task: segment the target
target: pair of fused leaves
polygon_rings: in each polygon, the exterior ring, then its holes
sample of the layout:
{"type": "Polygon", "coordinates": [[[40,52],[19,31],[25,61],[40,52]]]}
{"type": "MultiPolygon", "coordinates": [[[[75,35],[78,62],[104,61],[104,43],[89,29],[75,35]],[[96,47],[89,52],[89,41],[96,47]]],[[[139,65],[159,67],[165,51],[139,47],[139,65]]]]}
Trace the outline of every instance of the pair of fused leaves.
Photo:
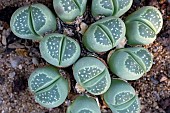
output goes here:
{"type": "Polygon", "coordinates": [[[93,98],[85,96],[81,96],[77,97],[71,105],[67,108],[67,112],[65,113],[101,113],[99,106],[98,107],[97,103],[93,98]]]}
{"type": "Polygon", "coordinates": [[[59,72],[55,67],[50,66],[46,66],[46,67],[36,69],[30,76],[28,82],[29,89],[34,93],[35,98],[36,102],[37,102],[41,105],[47,108],[53,108],[58,106],[62,104],[65,100],[68,94],[69,88],[68,81],[62,77],[59,72]]]}
{"type": "Polygon", "coordinates": [[[41,4],[32,4],[34,5],[26,6],[22,7],[16,10],[13,14],[10,21],[10,26],[13,33],[17,36],[21,38],[27,39],[40,40],[45,33],[50,31],[54,31],[56,28],[56,21],[55,17],[49,9],[45,6],[41,4]]]}
{"type": "Polygon", "coordinates": [[[110,85],[111,81],[110,75],[107,68],[101,61],[96,58],[92,57],[84,57],[77,61],[73,67],[73,71],[74,77],[77,82],[78,83],[85,89],[90,93],[95,95],[99,95],[105,93],[108,89],[110,85]]]}
{"type": "Polygon", "coordinates": [[[92,3],[92,8],[91,6],[92,11],[92,15],[95,17],[101,15],[108,16],[112,16],[119,17],[123,15],[123,14],[129,10],[132,4],[133,0],[93,0],[92,3]]]}
{"type": "Polygon", "coordinates": [[[119,18],[111,17],[107,17],[105,18],[100,20],[91,25],[85,33],[83,37],[83,43],[86,48],[90,51],[97,52],[104,52],[109,50],[113,48],[118,45],[120,41],[124,38],[125,34],[126,31],[124,22],[119,18]]]}
{"type": "Polygon", "coordinates": [[[140,113],[140,103],[138,98],[133,87],[125,81],[124,81],[120,79],[112,79],[110,88],[109,89],[105,94],[104,92],[104,100],[110,108],[111,109],[113,113],[140,113]]]}
{"type": "Polygon", "coordinates": [[[43,58],[49,63],[55,66],[60,67],[67,67],[71,65],[79,58],[80,54],[80,47],[78,43],[74,40],[71,38],[61,34],[54,33],[49,35],[48,35],[43,38],[40,43],[40,51],[43,58]]]}
{"type": "Polygon", "coordinates": [[[109,67],[112,72],[121,78],[128,80],[134,80],[139,79],[142,75],[150,70],[153,63],[153,59],[151,54],[147,49],[140,47],[137,47],[133,48],[129,48],[119,49],[112,53],[112,52],[110,53],[108,61],[109,67]]]}
{"type": "Polygon", "coordinates": [[[82,14],[85,12],[87,0],[53,0],[53,5],[56,13],[62,21],[67,22],[71,22],[78,16],[84,15],[82,14]]]}
{"type": "Polygon", "coordinates": [[[163,25],[163,19],[161,14],[159,10],[154,7],[150,6],[146,6],[141,8],[135,12],[128,16],[125,22],[127,29],[126,36],[128,40],[128,44],[134,45],[149,44],[153,42],[156,38],[156,36],[160,31],[163,25]]]}

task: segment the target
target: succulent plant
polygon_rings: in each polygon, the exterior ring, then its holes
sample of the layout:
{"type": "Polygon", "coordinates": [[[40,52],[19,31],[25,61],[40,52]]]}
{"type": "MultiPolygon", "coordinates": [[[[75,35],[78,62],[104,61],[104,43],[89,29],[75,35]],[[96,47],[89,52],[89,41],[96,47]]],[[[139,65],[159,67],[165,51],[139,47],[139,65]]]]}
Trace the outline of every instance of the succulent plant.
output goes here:
{"type": "Polygon", "coordinates": [[[97,103],[93,98],[85,96],[80,96],[75,99],[77,100],[73,100],[75,101],[67,108],[67,112],[65,113],[101,113],[99,106],[98,107],[97,103]]]}
{"type": "Polygon", "coordinates": [[[129,10],[132,4],[133,0],[93,0],[92,3],[92,8],[91,6],[92,11],[92,15],[95,17],[101,15],[108,16],[112,16],[119,17],[129,10]]]}
{"type": "Polygon", "coordinates": [[[71,22],[78,16],[84,15],[82,14],[85,12],[87,0],[53,0],[53,6],[55,10],[56,13],[62,21],[67,22],[71,22]]]}
{"type": "Polygon", "coordinates": [[[28,82],[29,89],[34,93],[35,98],[36,102],[37,102],[41,105],[47,108],[51,108],[56,107],[62,104],[65,100],[68,94],[69,88],[68,81],[61,76],[57,68],[51,66],[47,66],[45,67],[36,69],[30,76],[28,82]]]}
{"type": "Polygon", "coordinates": [[[43,36],[46,32],[53,31],[56,29],[56,21],[55,17],[49,9],[45,5],[41,4],[32,4],[34,5],[26,6],[22,7],[16,10],[13,14],[10,21],[10,26],[13,33],[17,36],[21,38],[28,39],[37,40],[41,40],[42,38],[42,34],[43,36]]]}
{"type": "Polygon", "coordinates": [[[127,17],[125,22],[126,26],[127,29],[126,36],[128,40],[128,44],[134,45],[138,45],[149,44],[153,42],[156,38],[156,36],[160,31],[162,27],[163,23],[163,21],[162,16],[159,10],[154,7],[150,6],[145,6],[147,7],[143,7],[133,13],[127,17]]]}
{"type": "Polygon", "coordinates": [[[78,83],[90,93],[95,95],[99,95],[105,93],[108,89],[110,85],[111,81],[110,75],[107,68],[106,67],[101,61],[96,58],[92,57],[83,57],[77,61],[73,67],[73,73],[74,77],[77,82],[78,83]]]}
{"type": "Polygon", "coordinates": [[[147,49],[140,47],[135,47],[133,48],[129,48],[119,49],[112,53],[112,51],[108,57],[108,64],[111,71],[115,74],[121,78],[128,80],[134,80],[139,79],[142,75],[150,70],[153,63],[153,59],[151,54],[147,49]]]}
{"type": "Polygon", "coordinates": [[[55,66],[60,67],[67,67],[71,65],[79,58],[80,54],[80,47],[78,43],[74,40],[71,38],[61,34],[55,33],[54,33],[46,36],[42,39],[39,46],[42,57],[49,63],[55,66]]]}
{"type": "Polygon", "coordinates": [[[104,100],[108,106],[109,106],[113,113],[140,113],[140,103],[138,97],[135,93],[135,91],[133,87],[125,81],[120,79],[112,79],[111,81],[111,85],[109,89],[105,94],[104,92],[103,98],[104,96],[104,100]]]}
{"type": "Polygon", "coordinates": [[[90,51],[95,52],[104,52],[109,50],[113,48],[118,45],[119,42],[124,38],[125,34],[126,31],[124,22],[119,18],[111,17],[107,17],[105,18],[100,20],[91,25],[85,33],[83,37],[83,43],[86,48],[90,51]]]}

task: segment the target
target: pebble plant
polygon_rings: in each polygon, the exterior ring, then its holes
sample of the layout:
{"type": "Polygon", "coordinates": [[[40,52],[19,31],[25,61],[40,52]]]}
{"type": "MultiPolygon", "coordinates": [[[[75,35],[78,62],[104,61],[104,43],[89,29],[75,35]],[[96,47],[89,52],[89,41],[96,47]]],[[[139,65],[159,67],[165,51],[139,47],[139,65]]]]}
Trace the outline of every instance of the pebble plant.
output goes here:
{"type": "Polygon", "coordinates": [[[110,88],[109,89],[103,96],[104,98],[104,100],[108,106],[109,106],[113,113],[140,113],[140,103],[138,97],[135,92],[134,88],[129,84],[125,81],[120,79],[112,79],[110,88]]]}
{"type": "Polygon", "coordinates": [[[106,67],[99,59],[92,57],[83,57],[77,61],[73,67],[73,73],[74,77],[77,82],[78,83],[85,89],[90,93],[94,95],[100,95],[106,92],[110,86],[111,80],[110,75],[107,68],[106,67]]]}
{"type": "Polygon", "coordinates": [[[69,89],[69,85],[67,80],[64,78],[62,76],[57,68],[51,66],[47,66],[45,67],[36,69],[31,75],[29,78],[28,83],[29,88],[31,92],[35,95],[35,100],[41,105],[47,108],[51,108],[56,107],[62,104],[65,100],[68,94],[69,89]]]}
{"type": "Polygon", "coordinates": [[[10,21],[10,26],[13,33],[17,36],[21,38],[28,39],[37,40],[41,40],[43,35],[47,32],[53,31],[56,30],[56,21],[55,17],[49,9],[45,5],[41,4],[32,4],[34,5],[26,6],[22,7],[16,10],[13,14],[10,21]]]}
{"type": "Polygon", "coordinates": [[[46,36],[42,39],[39,46],[42,57],[49,63],[55,66],[60,67],[67,67],[71,65],[79,58],[80,54],[80,47],[78,43],[79,42],[77,42],[71,38],[61,34],[55,33],[54,33],[46,36]]]}
{"type": "Polygon", "coordinates": [[[65,113],[101,113],[100,108],[97,104],[97,103],[93,98],[85,96],[81,96],[77,97],[71,105],[67,108],[67,112],[65,113]]]}
{"type": "Polygon", "coordinates": [[[151,54],[147,49],[140,47],[135,47],[133,48],[127,48],[119,49],[114,52],[111,52],[108,59],[108,64],[111,71],[119,77],[128,80],[135,80],[139,79],[142,75],[150,70],[153,63],[153,59],[151,54]]]}
{"type": "Polygon", "coordinates": [[[83,43],[86,48],[90,51],[99,53],[100,52],[105,52],[113,48],[118,45],[121,40],[125,37],[125,34],[126,30],[124,22],[119,18],[111,17],[107,17],[105,18],[100,20],[91,25],[85,33],[83,37],[83,43]]]}
{"type": "MultiPolygon", "coordinates": [[[[29,39],[39,41],[39,47],[42,58],[43,58],[51,65],[36,69],[30,76],[28,80],[28,85],[30,90],[34,95],[36,102],[47,108],[53,108],[62,104],[66,99],[71,86],[75,84],[70,85],[70,82],[62,76],[57,67],[63,68],[68,66],[69,72],[71,64],[74,64],[72,68],[73,74],[76,81],[76,86],[81,88],[87,92],[80,92],[83,93],[90,93],[90,95],[102,95],[103,99],[110,108],[113,113],[140,113],[140,103],[133,87],[124,80],[137,80],[151,69],[153,62],[153,56],[148,50],[142,47],[120,48],[119,44],[124,41],[126,34],[127,44],[132,45],[143,45],[152,43],[156,38],[156,36],[161,30],[163,23],[161,12],[157,9],[151,6],[143,7],[131,14],[125,19],[125,24],[119,17],[129,10],[132,4],[133,0],[92,0],[91,12],[95,19],[102,17],[103,18],[95,22],[87,29],[81,39],[78,40],[83,43],[84,47],[91,52],[99,53],[97,58],[87,56],[80,59],[81,49],[79,43],[73,38],[57,33],[53,33],[56,29],[57,25],[55,16],[52,13],[47,7],[42,4],[34,4],[22,7],[16,10],[11,17],[10,26],[13,33],[20,38],[29,39]],[[117,46],[120,49],[113,50],[108,54],[107,64],[101,59],[99,57],[106,57],[107,52],[117,46]],[[111,80],[110,74],[107,68],[108,63],[109,70],[122,79],[115,78],[111,80]]],[[[86,8],[87,0],[53,0],[53,6],[59,18],[66,24],[74,23],[73,21],[79,16],[82,16],[86,8]]],[[[97,103],[93,98],[85,96],[78,96],[67,109],[67,113],[101,113],[100,108],[97,103]]],[[[90,17],[88,10],[85,19],[79,19],[75,22],[76,24],[86,20],[86,17],[90,17]]],[[[76,38],[78,39],[80,35],[75,34],[76,38]]],[[[94,20],[94,19],[88,19],[90,22],[94,20]]],[[[63,28],[62,23],[61,26],[57,27],[63,28]]],[[[77,30],[78,27],[73,25],[77,30]]],[[[83,28],[82,24],[79,28],[83,28]]]]}
{"type": "Polygon", "coordinates": [[[77,16],[82,16],[85,11],[86,7],[87,0],[53,0],[53,5],[56,13],[61,20],[65,22],[71,22],[75,20],[77,16]]]}
{"type": "Polygon", "coordinates": [[[125,22],[127,31],[126,34],[126,36],[128,40],[128,44],[133,45],[144,45],[152,43],[156,38],[156,36],[160,31],[163,25],[163,19],[161,14],[159,10],[154,7],[150,6],[147,6],[143,7],[131,14],[127,17],[125,22]]]}
{"type": "Polygon", "coordinates": [[[101,15],[108,16],[112,16],[119,17],[123,15],[123,14],[129,10],[132,4],[133,0],[92,0],[92,8],[91,6],[92,11],[92,15],[95,17],[101,15]]]}

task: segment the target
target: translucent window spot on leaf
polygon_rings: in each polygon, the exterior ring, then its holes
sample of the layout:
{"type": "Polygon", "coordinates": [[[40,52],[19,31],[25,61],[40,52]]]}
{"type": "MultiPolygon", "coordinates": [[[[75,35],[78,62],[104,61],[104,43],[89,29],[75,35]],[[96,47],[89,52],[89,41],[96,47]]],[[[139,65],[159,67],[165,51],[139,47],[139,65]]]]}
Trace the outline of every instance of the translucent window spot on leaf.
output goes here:
{"type": "Polygon", "coordinates": [[[128,0],[118,0],[119,5],[118,3],[119,7],[118,5],[119,9],[123,9],[127,7],[130,3],[132,1],[128,0]]]}
{"type": "Polygon", "coordinates": [[[101,0],[100,4],[102,4],[100,5],[106,9],[108,9],[112,10],[112,1],[110,0],[101,0]]]}
{"type": "Polygon", "coordinates": [[[125,60],[125,65],[127,69],[131,72],[138,74],[144,73],[144,72],[140,65],[130,56],[129,55],[126,61],[125,60]]]}
{"type": "Polygon", "coordinates": [[[131,113],[129,112],[134,113],[138,113],[139,109],[140,109],[139,104],[137,100],[135,100],[130,106],[125,109],[121,110],[117,110],[118,113],[131,113]]]}
{"type": "Polygon", "coordinates": [[[161,28],[161,18],[156,10],[150,9],[148,9],[144,14],[139,17],[149,20],[155,27],[157,30],[160,26],[161,28]]]}
{"type": "Polygon", "coordinates": [[[113,37],[115,41],[119,39],[122,34],[123,30],[123,28],[121,24],[118,19],[113,19],[105,22],[103,22],[103,26],[104,25],[110,30],[113,37]]]}
{"type": "Polygon", "coordinates": [[[54,85],[52,88],[44,92],[37,93],[36,96],[40,102],[44,103],[45,104],[52,104],[56,102],[60,99],[60,94],[59,94],[57,85],[54,85]]]}
{"type": "Polygon", "coordinates": [[[118,105],[123,104],[128,101],[132,99],[134,95],[129,92],[120,92],[122,93],[118,93],[115,97],[115,104],[118,105]]]}
{"type": "Polygon", "coordinates": [[[97,94],[98,93],[102,93],[100,92],[104,91],[105,87],[106,89],[107,83],[106,77],[103,78],[98,82],[91,87],[87,87],[87,91],[88,90],[93,93],[97,94]]]}
{"type": "Polygon", "coordinates": [[[103,71],[96,67],[86,67],[86,68],[79,70],[78,75],[81,82],[84,83],[94,77],[98,75],[103,71]]]}
{"type": "Polygon", "coordinates": [[[142,24],[139,24],[139,32],[142,37],[147,38],[154,38],[155,37],[155,33],[154,32],[151,28],[146,25],[142,24]]]}
{"type": "Polygon", "coordinates": [[[81,110],[77,113],[93,113],[93,112],[87,109],[82,109],[84,110],[81,110]]]}
{"type": "Polygon", "coordinates": [[[108,36],[106,36],[106,35],[102,29],[98,27],[97,28],[94,33],[94,37],[96,40],[96,42],[100,43],[102,45],[108,45],[106,46],[111,45],[112,45],[111,41],[110,41],[108,36]]]}
{"type": "Polygon", "coordinates": [[[135,53],[141,58],[144,63],[146,67],[146,71],[147,70],[149,69],[151,65],[152,59],[151,55],[145,50],[140,50],[135,53]]]}
{"type": "Polygon", "coordinates": [[[60,47],[60,43],[62,39],[61,37],[51,37],[48,39],[46,45],[47,43],[48,52],[51,56],[52,57],[55,59],[58,59],[59,61],[59,53],[60,55],[59,51],[60,47]]]}
{"type": "Polygon", "coordinates": [[[64,11],[68,12],[68,13],[72,11],[73,10],[78,8],[75,3],[71,0],[61,0],[61,3],[63,7],[64,11]]]}
{"type": "Polygon", "coordinates": [[[64,53],[62,59],[62,61],[68,60],[68,59],[72,58],[74,54],[75,54],[77,49],[75,43],[67,39],[66,38],[66,43],[64,53]]]}
{"type": "Polygon", "coordinates": [[[22,35],[28,34],[32,34],[32,31],[31,33],[28,23],[29,25],[28,19],[29,21],[29,9],[28,9],[21,11],[17,16],[14,23],[14,27],[16,32],[22,35]]]}
{"type": "Polygon", "coordinates": [[[35,7],[30,8],[33,10],[31,10],[32,12],[32,18],[34,26],[35,31],[38,31],[45,25],[46,19],[45,15],[43,14],[41,10],[35,7]]]}
{"type": "Polygon", "coordinates": [[[34,92],[36,90],[45,84],[51,81],[52,80],[54,80],[45,74],[38,74],[36,77],[35,75],[31,82],[31,87],[34,92]]]}

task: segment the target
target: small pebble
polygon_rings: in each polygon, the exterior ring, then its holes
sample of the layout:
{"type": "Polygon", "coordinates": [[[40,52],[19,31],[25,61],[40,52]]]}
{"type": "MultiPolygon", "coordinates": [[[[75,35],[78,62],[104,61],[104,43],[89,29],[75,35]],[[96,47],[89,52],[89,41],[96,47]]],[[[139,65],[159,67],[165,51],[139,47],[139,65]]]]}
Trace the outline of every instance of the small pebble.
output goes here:
{"type": "Polygon", "coordinates": [[[12,72],[8,74],[9,76],[9,78],[14,78],[16,74],[15,72],[12,72]]]}
{"type": "Polygon", "coordinates": [[[166,81],[167,79],[166,75],[165,77],[164,75],[160,80],[160,82],[166,81]]]}
{"type": "Polygon", "coordinates": [[[32,57],[32,62],[34,65],[38,65],[39,63],[37,58],[36,57],[32,57]]]}
{"type": "Polygon", "coordinates": [[[16,68],[18,66],[20,59],[18,57],[14,58],[10,57],[10,63],[13,68],[16,68]]]}

